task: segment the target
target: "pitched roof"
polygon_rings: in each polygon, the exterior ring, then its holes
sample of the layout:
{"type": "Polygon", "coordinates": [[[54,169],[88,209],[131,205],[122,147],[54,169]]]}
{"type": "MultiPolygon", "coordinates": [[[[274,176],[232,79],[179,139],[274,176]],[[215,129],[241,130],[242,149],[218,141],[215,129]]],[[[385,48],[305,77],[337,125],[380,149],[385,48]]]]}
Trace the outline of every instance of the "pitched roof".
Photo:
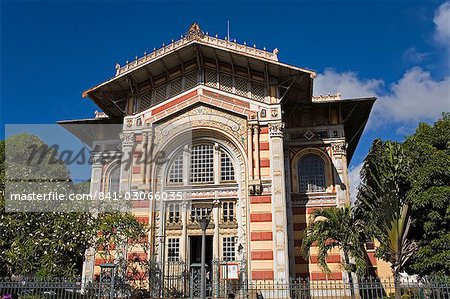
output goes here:
{"type": "Polygon", "coordinates": [[[122,95],[130,90],[130,84],[127,78],[132,77],[138,84],[148,79],[149,76],[156,76],[170,69],[185,63],[191,59],[195,59],[199,53],[203,56],[208,58],[217,59],[264,73],[265,68],[271,76],[278,77],[287,77],[294,76],[300,73],[313,78],[317,75],[314,71],[286,64],[279,62],[277,56],[278,50],[276,49],[271,52],[264,49],[259,49],[247,45],[210,36],[201,30],[198,24],[194,23],[189,29],[180,39],[162,47],[152,52],[123,65],[116,64],[116,72],[114,77],[83,92],[82,96],[90,98],[110,116],[117,116],[121,114],[120,108],[117,103],[122,95]],[[102,94],[108,94],[108,100],[103,100],[102,94]]]}

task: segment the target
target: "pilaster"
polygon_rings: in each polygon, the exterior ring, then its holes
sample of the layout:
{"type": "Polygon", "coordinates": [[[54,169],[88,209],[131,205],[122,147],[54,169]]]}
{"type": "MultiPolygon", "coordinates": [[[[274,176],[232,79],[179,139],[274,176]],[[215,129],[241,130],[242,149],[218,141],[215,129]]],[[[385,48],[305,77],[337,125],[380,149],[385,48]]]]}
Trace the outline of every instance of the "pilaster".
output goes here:
{"type": "Polygon", "coordinates": [[[274,221],[272,223],[273,228],[274,258],[274,276],[281,280],[287,280],[289,277],[288,250],[287,217],[285,186],[284,154],[283,137],[284,124],[280,122],[279,122],[269,124],[269,142],[271,151],[270,154],[270,158],[272,181],[272,212],[274,221]]]}
{"type": "Polygon", "coordinates": [[[122,156],[121,165],[120,188],[120,193],[122,194],[130,191],[131,174],[131,170],[133,163],[133,148],[135,137],[134,132],[124,132],[119,135],[122,142],[122,156]]]}
{"type": "Polygon", "coordinates": [[[350,197],[348,185],[349,183],[348,178],[347,157],[346,153],[347,147],[345,140],[339,140],[331,144],[332,154],[332,161],[336,170],[334,181],[341,183],[336,183],[335,187],[338,196],[337,201],[337,205],[340,206],[350,203],[350,197]]]}
{"type": "MultiPolygon", "coordinates": [[[[92,166],[91,171],[90,194],[93,196],[101,192],[102,174],[103,163],[100,152],[93,152],[91,156],[92,166]]],[[[93,281],[95,262],[96,247],[89,247],[86,251],[83,264],[82,275],[82,280],[83,284],[93,281]]],[[[97,210],[93,213],[97,214],[97,210]]]]}

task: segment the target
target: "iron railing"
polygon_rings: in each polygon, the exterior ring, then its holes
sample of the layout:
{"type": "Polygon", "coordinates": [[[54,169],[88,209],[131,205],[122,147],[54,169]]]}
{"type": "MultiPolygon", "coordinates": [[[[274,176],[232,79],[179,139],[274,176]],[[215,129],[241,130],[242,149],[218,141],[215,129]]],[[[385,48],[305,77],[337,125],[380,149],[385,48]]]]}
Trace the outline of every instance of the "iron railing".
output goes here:
{"type": "Polygon", "coordinates": [[[347,281],[333,280],[325,281],[297,280],[293,280],[289,282],[271,281],[252,281],[247,283],[246,294],[246,298],[264,299],[287,298],[297,299],[304,298],[315,298],[332,299],[337,298],[373,299],[394,298],[396,283],[402,299],[450,299],[450,284],[448,280],[430,281],[419,281],[415,279],[404,279],[396,282],[392,279],[381,279],[371,277],[362,279],[351,284],[347,281]]]}
{"type": "MultiPolygon", "coordinates": [[[[277,298],[306,299],[320,298],[327,299],[343,298],[366,299],[382,299],[394,298],[395,288],[397,286],[402,299],[450,299],[450,279],[434,280],[402,279],[398,281],[391,279],[366,278],[357,280],[351,284],[344,280],[315,281],[307,280],[292,280],[288,282],[278,281],[249,281],[242,277],[235,279],[225,279],[221,275],[216,283],[213,278],[207,285],[207,297],[212,298],[279,299],[277,298]]],[[[96,299],[127,298],[131,299],[146,298],[197,298],[189,291],[189,275],[187,273],[180,276],[173,276],[161,283],[152,286],[151,279],[145,289],[138,290],[129,282],[126,287],[118,283],[112,288],[109,284],[96,282],[84,284],[80,281],[62,280],[30,280],[22,279],[18,280],[0,279],[0,298],[8,294],[12,295],[12,298],[31,299],[55,298],[62,299],[96,299]]]]}
{"type": "Polygon", "coordinates": [[[25,298],[30,299],[53,298],[77,299],[92,298],[109,298],[111,294],[111,289],[110,285],[99,283],[83,283],[78,280],[52,279],[12,279],[0,278],[0,297],[3,298],[25,298]]]}

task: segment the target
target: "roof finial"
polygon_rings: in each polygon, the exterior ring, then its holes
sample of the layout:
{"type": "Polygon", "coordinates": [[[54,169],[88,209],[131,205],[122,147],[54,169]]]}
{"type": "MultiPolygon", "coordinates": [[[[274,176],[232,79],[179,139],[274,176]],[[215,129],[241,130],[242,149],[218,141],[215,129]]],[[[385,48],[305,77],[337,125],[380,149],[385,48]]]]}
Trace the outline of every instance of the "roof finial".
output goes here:
{"type": "Polygon", "coordinates": [[[201,39],[204,35],[204,34],[200,27],[198,23],[194,22],[189,28],[188,32],[185,35],[186,38],[191,38],[196,39],[200,38],[201,39]]]}
{"type": "Polygon", "coordinates": [[[201,31],[200,27],[198,23],[195,22],[190,26],[189,31],[190,32],[201,32],[201,31]]]}

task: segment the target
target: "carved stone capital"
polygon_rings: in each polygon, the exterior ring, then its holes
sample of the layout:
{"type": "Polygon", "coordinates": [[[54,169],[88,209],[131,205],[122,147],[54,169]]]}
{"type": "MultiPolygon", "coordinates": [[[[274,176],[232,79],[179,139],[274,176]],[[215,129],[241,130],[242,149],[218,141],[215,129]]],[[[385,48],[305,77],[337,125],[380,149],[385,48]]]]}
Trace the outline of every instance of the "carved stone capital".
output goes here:
{"type": "Polygon", "coordinates": [[[262,185],[260,181],[251,181],[249,185],[249,193],[251,196],[256,195],[261,195],[263,190],[262,185]]]}
{"type": "Polygon", "coordinates": [[[154,134],[153,130],[143,130],[142,135],[143,135],[143,139],[144,143],[152,142],[153,139],[155,134],[154,134]]]}
{"type": "Polygon", "coordinates": [[[283,138],[284,134],[283,135],[284,127],[285,127],[284,123],[270,123],[269,126],[269,136],[272,137],[278,137],[283,138]]]}
{"type": "Polygon", "coordinates": [[[94,168],[98,168],[103,166],[104,162],[104,158],[101,153],[98,153],[96,152],[91,154],[91,159],[92,167],[94,168]]]}
{"type": "Polygon", "coordinates": [[[260,128],[258,124],[256,124],[252,125],[252,126],[254,134],[259,134],[260,132],[260,128]]]}
{"type": "Polygon", "coordinates": [[[132,132],[122,132],[124,133],[120,133],[119,136],[122,142],[122,145],[123,147],[132,146],[135,140],[135,134],[132,132]]]}
{"type": "Polygon", "coordinates": [[[331,146],[333,153],[333,154],[338,155],[345,155],[347,150],[347,145],[345,141],[341,141],[341,142],[332,143],[331,146]]]}

